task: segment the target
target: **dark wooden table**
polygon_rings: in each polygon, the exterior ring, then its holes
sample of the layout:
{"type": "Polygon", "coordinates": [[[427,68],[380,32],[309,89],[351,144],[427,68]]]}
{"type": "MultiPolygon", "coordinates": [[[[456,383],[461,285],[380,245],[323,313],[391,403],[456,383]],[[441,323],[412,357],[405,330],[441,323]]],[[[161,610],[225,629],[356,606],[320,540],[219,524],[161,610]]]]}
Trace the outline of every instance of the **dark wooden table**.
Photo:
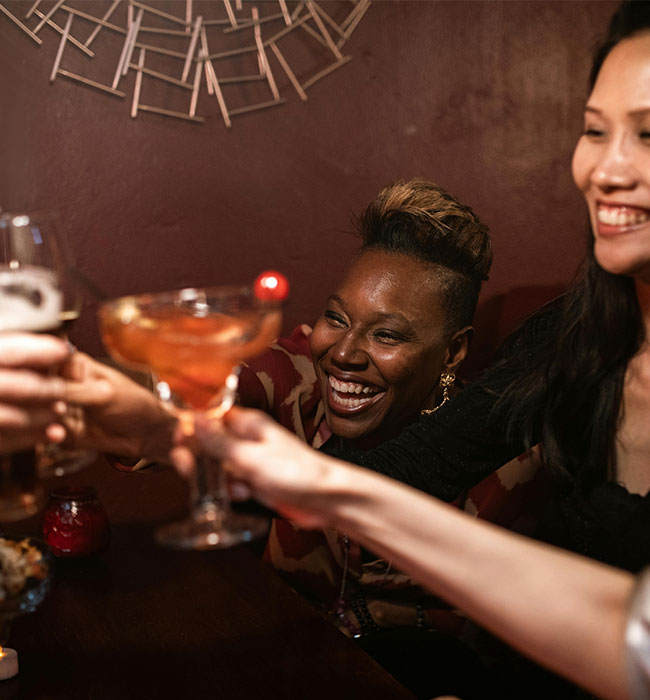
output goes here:
{"type": "Polygon", "coordinates": [[[208,552],[185,552],[161,548],[153,542],[153,529],[162,521],[181,515],[185,508],[185,487],[173,473],[122,474],[100,464],[67,481],[96,484],[112,523],[112,542],[106,553],[83,560],[56,560],[52,592],[36,612],[15,620],[9,644],[19,651],[20,675],[0,684],[0,700],[36,700],[196,698],[304,699],[331,698],[410,698],[414,697],[353,643],[332,627],[248,548],[208,552]]]}

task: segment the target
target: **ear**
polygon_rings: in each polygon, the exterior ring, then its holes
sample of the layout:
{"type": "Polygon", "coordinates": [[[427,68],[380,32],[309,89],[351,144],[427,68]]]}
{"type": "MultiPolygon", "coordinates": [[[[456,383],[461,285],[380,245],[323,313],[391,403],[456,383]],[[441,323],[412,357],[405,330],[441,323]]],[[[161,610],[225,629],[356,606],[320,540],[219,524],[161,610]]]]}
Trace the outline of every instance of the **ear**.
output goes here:
{"type": "Polygon", "coordinates": [[[453,334],[450,339],[448,344],[443,371],[455,374],[467,355],[471,338],[474,330],[472,326],[466,326],[453,334]]]}

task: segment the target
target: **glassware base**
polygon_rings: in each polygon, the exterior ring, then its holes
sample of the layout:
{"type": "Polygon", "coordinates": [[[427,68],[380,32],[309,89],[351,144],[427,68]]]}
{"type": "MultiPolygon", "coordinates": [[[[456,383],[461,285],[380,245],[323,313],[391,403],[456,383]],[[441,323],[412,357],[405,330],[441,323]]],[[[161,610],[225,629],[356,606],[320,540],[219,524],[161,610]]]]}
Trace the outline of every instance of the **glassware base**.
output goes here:
{"type": "MultiPolygon", "coordinates": [[[[11,493],[3,493],[0,497],[0,511],[2,522],[12,522],[25,519],[37,514],[43,505],[44,499],[43,492],[40,487],[35,487],[33,491],[28,491],[11,493]]],[[[3,643],[0,639],[0,645],[3,643]]]]}
{"type": "Polygon", "coordinates": [[[156,540],[159,544],[179,549],[208,550],[226,548],[250,542],[266,534],[270,525],[270,519],[256,515],[230,512],[222,519],[216,519],[212,517],[193,517],[164,526],[156,531],[156,540]]]}

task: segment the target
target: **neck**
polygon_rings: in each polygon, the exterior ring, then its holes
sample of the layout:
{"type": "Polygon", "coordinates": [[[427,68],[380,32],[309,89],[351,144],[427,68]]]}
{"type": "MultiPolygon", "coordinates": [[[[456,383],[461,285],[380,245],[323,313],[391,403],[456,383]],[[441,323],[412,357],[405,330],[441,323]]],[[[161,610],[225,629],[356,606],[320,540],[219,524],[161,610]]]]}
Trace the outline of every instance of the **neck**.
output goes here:
{"type": "Polygon", "coordinates": [[[641,313],[642,321],[644,328],[645,342],[646,346],[650,340],[650,283],[638,280],[635,280],[635,290],[641,313]]]}
{"type": "Polygon", "coordinates": [[[348,439],[341,437],[341,440],[346,449],[357,450],[370,450],[387,441],[397,437],[408,426],[419,418],[419,412],[416,412],[404,418],[405,419],[398,424],[381,425],[381,429],[368,434],[355,438],[348,439]]]}

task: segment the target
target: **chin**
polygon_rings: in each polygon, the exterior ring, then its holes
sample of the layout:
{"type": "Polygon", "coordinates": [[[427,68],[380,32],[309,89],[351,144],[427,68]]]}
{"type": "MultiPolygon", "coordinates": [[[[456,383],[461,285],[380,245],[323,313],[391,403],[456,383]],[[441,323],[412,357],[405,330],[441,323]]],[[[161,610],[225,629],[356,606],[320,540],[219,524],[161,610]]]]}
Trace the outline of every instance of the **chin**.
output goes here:
{"type": "Polygon", "coordinates": [[[633,264],[626,261],[611,261],[607,260],[603,262],[599,262],[600,266],[606,271],[613,275],[624,276],[629,277],[635,280],[647,283],[650,282],[650,262],[644,263],[633,264]]]}
{"type": "Polygon", "coordinates": [[[332,434],[337,437],[347,440],[356,440],[364,437],[368,432],[353,426],[342,426],[337,424],[332,430],[332,434]]]}
{"type": "Polygon", "coordinates": [[[596,243],[594,250],[594,255],[600,267],[611,274],[627,276],[644,281],[650,280],[650,260],[643,256],[631,254],[625,254],[625,251],[615,251],[607,250],[607,247],[596,243]]]}
{"type": "Polygon", "coordinates": [[[356,424],[354,421],[336,416],[329,416],[327,419],[328,424],[334,436],[347,440],[355,440],[367,437],[377,430],[373,427],[366,427],[356,424]]]}

